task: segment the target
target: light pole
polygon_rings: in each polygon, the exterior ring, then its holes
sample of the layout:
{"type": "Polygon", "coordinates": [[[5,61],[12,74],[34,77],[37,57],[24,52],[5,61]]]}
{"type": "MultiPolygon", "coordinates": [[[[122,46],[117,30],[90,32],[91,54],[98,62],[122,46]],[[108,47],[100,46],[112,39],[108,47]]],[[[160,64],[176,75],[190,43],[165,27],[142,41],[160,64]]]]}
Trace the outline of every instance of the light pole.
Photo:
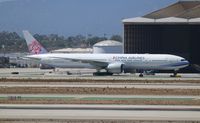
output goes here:
{"type": "Polygon", "coordinates": [[[3,44],[2,43],[3,55],[5,58],[5,45],[3,44]]]}
{"type": "Polygon", "coordinates": [[[106,40],[107,33],[106,35],[104,32],[104,40],[106,40]]]}

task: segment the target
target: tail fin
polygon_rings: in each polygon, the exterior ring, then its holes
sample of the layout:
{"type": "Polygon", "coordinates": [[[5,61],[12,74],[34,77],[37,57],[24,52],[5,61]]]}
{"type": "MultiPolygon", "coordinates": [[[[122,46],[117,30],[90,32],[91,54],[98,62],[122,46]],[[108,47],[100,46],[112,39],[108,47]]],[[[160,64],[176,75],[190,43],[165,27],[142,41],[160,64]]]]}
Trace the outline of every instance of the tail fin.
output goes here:
{"type": "Polygon", "coordinates": [[[30,31],[23,31],[23,34],[27,44],[29,52],[32,54],[42,54],[47,53],[47,51],[33,36],[28,32],[30,31]]]}

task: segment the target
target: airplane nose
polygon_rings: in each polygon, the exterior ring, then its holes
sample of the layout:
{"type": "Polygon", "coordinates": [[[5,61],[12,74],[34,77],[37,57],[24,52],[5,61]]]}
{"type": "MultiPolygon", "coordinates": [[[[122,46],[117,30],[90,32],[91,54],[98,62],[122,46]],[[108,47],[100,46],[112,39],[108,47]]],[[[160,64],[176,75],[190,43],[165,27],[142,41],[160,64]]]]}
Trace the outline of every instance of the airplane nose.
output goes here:
{"type": "Polygon", "coordinates": [[[184,61],[185,66],[186,65],[189,65],[190,64],[189,61],[185,60],[187,61],[184,61]]]}
{"type": "Polygon", "coordinates": [[[186,64],[189,65],[190,64],[189,61],[186,60],[186,64]]]}

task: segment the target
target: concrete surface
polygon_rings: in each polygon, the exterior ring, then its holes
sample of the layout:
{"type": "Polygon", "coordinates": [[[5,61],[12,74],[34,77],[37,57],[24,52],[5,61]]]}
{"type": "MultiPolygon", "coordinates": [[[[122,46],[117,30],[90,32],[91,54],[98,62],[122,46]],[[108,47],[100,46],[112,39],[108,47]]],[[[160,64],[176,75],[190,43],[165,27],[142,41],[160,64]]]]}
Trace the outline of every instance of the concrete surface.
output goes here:
{"type": "Polygon", "coordinates": [[[0,119],[91,119],[112,120],[112,119],[119,120],[154,120],[175,121],[200,121],[200,111],[197,111],[200,107],[196,106],[159,106],[127,105],[74,105],[0,105],[0,119]]]}

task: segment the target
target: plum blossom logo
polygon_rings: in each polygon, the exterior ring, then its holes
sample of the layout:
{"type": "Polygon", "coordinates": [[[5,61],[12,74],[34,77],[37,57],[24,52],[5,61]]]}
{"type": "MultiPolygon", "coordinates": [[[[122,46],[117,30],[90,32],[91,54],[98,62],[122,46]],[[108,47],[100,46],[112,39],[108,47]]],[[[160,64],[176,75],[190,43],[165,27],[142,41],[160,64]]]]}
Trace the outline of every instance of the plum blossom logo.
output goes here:
{"type": "Polygon", "coordinates": [[[30,52],[34,54],[39,54],[41,52],[42,48],[40,44],[38,43],[40,42],[38,42],[35,40],[31,42],[31,45],[30,43],[28,47],[30,51],[30,52]]]}

